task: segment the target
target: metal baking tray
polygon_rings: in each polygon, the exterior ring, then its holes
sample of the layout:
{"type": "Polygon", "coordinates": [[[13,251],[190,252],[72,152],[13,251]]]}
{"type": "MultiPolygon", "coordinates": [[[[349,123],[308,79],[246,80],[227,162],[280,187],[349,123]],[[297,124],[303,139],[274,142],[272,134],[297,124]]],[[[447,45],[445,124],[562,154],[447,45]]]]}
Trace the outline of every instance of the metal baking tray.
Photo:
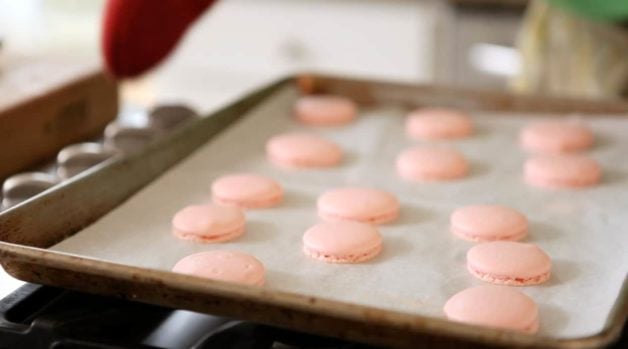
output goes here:
{"type": "Polygon", "coordinates": [[[578,112],[586,115],[628,113],[628,103],[621,101],[591,101],[511,95],[434,86],[418,86],[309,74],[303,74],[277,81],[250,94],[208,117],[190,124],[139,153],[125,158],[114,158],[36,197],[0,214],[0,260],[8,273],[21,280],[113,296],[161,305],[235,317],[368,343],[401,347],[438,347],[495,346],[549,348],[584,348],[603,347],[618,337],[628,314],[628,284],[626,280],[602,331],[592,336],[570,339],[526,335],[508,331],[476,327],[435,318],[266,289],[241,287],[152,269],[136,267],[60,253],[46,249],[78,232],[115,208],[154,179],[225,129],[247,112],[286,86],[293,86],[305,93],[330,93],[348,96],[364,106],[391,102],[408,108],[424,105],[447,105],[482,110],[564,113],[578,112]]]}

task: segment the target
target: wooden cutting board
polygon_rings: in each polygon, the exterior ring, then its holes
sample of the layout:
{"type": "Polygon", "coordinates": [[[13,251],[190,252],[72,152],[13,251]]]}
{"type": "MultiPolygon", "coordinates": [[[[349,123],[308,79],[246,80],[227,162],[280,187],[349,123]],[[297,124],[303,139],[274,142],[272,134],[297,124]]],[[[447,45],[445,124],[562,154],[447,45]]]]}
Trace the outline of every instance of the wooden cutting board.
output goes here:
{"type": "Polygon", "coordinates": [[[104,75],[99,64],[44,57],[34,58],[16,58],[7,57],[0,69],[0,180],[12,174],[54,157],[63,146],[90,138],[100,134],[108,122],[115,118],[118,112],[118,92],[116,84],[104,75]]]}

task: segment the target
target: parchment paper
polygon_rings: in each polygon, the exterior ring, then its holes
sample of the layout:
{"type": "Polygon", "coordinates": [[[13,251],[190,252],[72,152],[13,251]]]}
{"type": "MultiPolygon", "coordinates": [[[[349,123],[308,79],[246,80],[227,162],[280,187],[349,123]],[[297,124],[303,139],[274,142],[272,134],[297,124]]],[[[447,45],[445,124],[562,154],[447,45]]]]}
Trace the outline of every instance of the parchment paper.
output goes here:
{"type": "Polygon", "coordinates": [[[600,161],[605,171],[603,184],[590,189],[551,191],[529,187],[522,180],[522,165],[525,158],[516,141],[520,128],[531,120],[549,116],[506,113],[474,113],[478,133],[470,139],[448,143],[464,153],[472,163],[472,174],[466,179],[447,183],[415,184],[404,182],[395,174],[394,159],[401,150],[414,144],[404,136],[404,117],[407,111],[393,105],[363,111],[356,122],[341,128],[309,128],[294,122],[289,113],[297,92],[287,87],[259,106],[243,119],[96,223],[51,249],[136,266],[168,270],[181,258],[195,252],[216,249],[235,249],[255,255],[267,268],[267,287],[287,291],[411,313],[442,317],[442,307],[450,296],[467,287],[483,284],[465,270],[465,253],[473,244],[453,237],[448,228],[450,213],[456,208],[467,204],[496,203],[508,205],[526,214],[531,223],[531,232],[526,241],[537,243],[553,258],[552,279],[541,286],[520,288],[539,303],[541,315],[541,334],[557,337],[576,337],[594,334],[600,331],[617,297],[628,268],[628,118],[602,117],[589,121],[599,141],[590,154],[600,161]],[[400,221],[380,227],[385,246],[379,257],[365,264],[345,265],[326,264],[306,257],[301,250],[302,233],[318,221],[315,206],[316,197],[326,189],[345,185],[373,186],[396,193],[403,205],[400,221]],[[204,245],[177,240],[170,232],[170,218],[185,205],[209,201],[209,184],[220,175],[242,171],[263,174],[277,179],[286,189],[286,200],[279,208],[247,211],[247,234],[234,242],[204,245]],[[322,135],[342,145],[348,156],[343,166],[325,170],[285,171],[274,167],[265,160],[264,146],[267,139],[278,133],[296,130],[309,131],[322,135]]]}

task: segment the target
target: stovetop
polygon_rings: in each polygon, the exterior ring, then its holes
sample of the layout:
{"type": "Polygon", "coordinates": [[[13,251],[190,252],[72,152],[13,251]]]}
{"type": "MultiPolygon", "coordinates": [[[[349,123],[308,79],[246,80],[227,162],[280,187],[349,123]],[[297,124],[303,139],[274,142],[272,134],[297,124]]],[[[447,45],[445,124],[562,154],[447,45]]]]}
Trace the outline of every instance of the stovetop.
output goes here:
{"type": "Polygon", "coordinates": [[[145,349],[194,349],[217,348],[258,349],[295,349],[299,348],[322,349],[366,349],[374,347],[272,327],[265,325],[181,310],[175,310],[162,307],[107,297],[86,294],[57,288],[27,284],[0,301],[0,349],[26,348],[31,349],[124,349],[128,348],[145,349]]]}
{"type": "MultiPolygon", "coordinates": [[[[31,284],[26,284],[0,301],[0,349],[182,349],[206,349],[210,348],[231,349],[377,349],[376,347],[259,324],[182,310],[177,310],[125,300],[88,294],[56,288],[31,284]]],[[[608,349],[628,348],[625,326],[622,338],[608,349]]]]}

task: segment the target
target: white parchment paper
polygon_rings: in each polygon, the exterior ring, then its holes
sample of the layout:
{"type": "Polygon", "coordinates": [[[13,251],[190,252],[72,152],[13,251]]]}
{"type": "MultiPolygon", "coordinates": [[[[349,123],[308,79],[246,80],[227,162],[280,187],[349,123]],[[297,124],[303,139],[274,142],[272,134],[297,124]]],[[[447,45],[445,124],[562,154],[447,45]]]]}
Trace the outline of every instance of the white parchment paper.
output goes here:
{"type": "Polygon", "coordinates": [[[541,334],[564,338],[595,334],[602,329],[628,270],[628,118],[602,117],[589,121],[599,142],[590,154],[602,163],[605,172],[603,184],[590,189],[567,191],[548,191],[527,186],[522,180],[522,166],[525,156],[516,143],[519,130],[529,121],[549,116],[506,113],[474,113],[477,135],[468,139],[449,143],[464,153],[472,163],[472,174],[466,179],[448,183],[414,184],[402,181],[395,173],[394,159],[401,150],[414,144],[404,136],[404,117],[407,111],[391,105],[363,111],[358,121],[341,128],[309,128],[294,122],[289,113],[297,93],[288,87],[259,106],[243,119],[94,224],[51,249],[136,266],[168,270],[182,257],[199,251],[217,249],[235,249],[255,255],[267,268],[267,287],[287,291],[411,313],[442,317],[442,306],[451,295],[465,288],[483,283],[465,271],[465,253],[472,244],[452,237],[448,228],[449,214],[456,208],[467,204],[496,203],[508,205],[526,214],[531,223],[531,232],[526,241],[537,243],[553,258],[552,279],[543,285],[521,289],[539,303],[541,315],[541,334]],[[379,257],[365,264],[345,265],[326,264],[304,256],[301,250],[302,233],[318,221],[315,208],[316,197],[326,189],[344,185],[372,186],[394,192],[403,204],[400,221],[380,227],[385,246],[379,257]],[[247,211],[247,234],[234,242],[204,245],[177,240],[170,232],[170,218],[185,205],[209,201],[209,184],[220,175],[243,171],[264,174],[277,179],[286,189],[286,201],[278,208],[247,211]],[[309,131],[322,135],[342,145],[348,157],[342,167],[325,170],[287,171],[274,167],[265,160],[264,146],[267,139],[277,133],[294,130],[309,131]]]}

